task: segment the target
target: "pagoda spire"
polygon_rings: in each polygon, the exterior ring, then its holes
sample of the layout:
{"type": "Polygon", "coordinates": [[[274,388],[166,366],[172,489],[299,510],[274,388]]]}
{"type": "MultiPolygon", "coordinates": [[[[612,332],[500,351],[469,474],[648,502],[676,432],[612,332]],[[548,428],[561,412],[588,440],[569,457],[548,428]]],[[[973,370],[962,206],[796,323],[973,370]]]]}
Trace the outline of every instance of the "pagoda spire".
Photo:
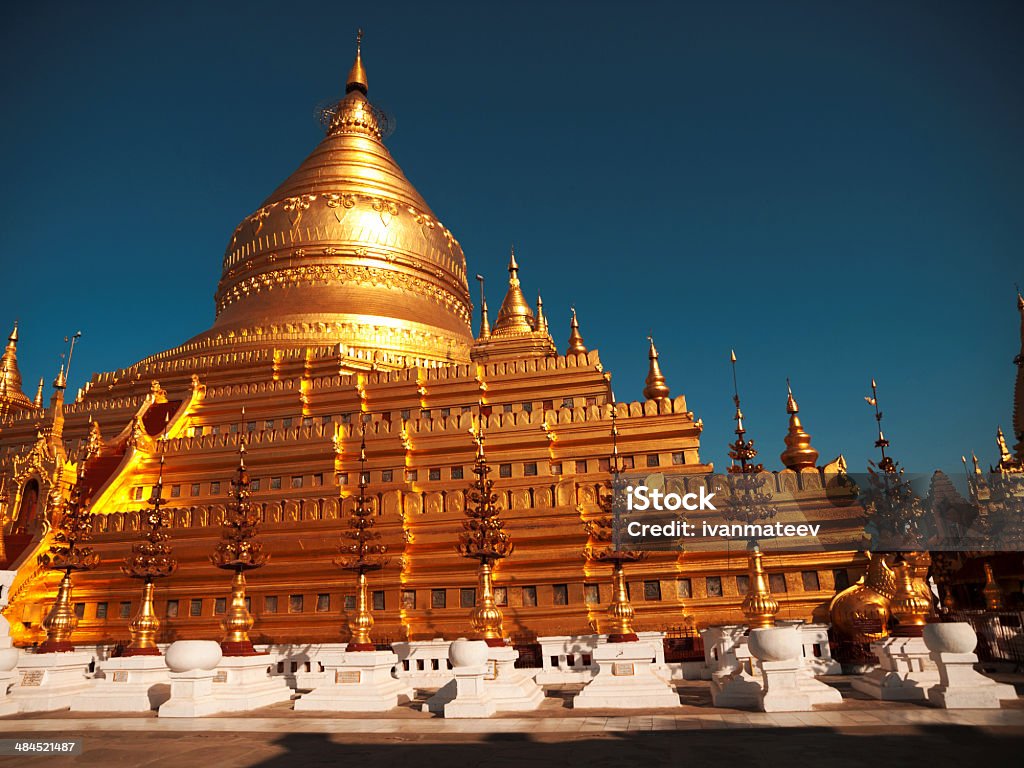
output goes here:
{"type": "Polygon", "coordinates": [[[39,382],[36,395],[33,403],[36,408],[42,408],[44,388],[45,384],[45,377],[41,376],[39,382]]]}
{"type": "Polygon", "coordinates": [[[570,335],[568,343],[567,354],[586,354],[588,350],[585,345],[584,341],[579,329],[579,325],[576,312],[575,307],[571,307],[570,335]]]}
{"type": "Polygon", "coordinates": [[[356,55],[355,60],[348,74],[346,82],[346,94],[355,91],[359,91],[365,95],[368,93],[368,84],[366,71],[361,58],[361,43],[363,35],[362,29],[358,29],[356,39],[356,55]]]}
{"type": "Polygon", "coordinates": [[[543,300],[538,292],[536,320],[536,331],[539,333],[548,333],[548,323],[543,311],[543,300]]]}
{"type": "Polygon", "coordinates": [[[754,441],[745,439],[746,430],[743,425],[743,418],[738,391],[738,383],[736,371],[737,358],[733,349],[730,355],[734,385],[734,396],[735,414],[733,418],[736,423],[735,433],[737,437],[735,441],[729,445],[729,456],[733,463],[728,469],[728,473],[737,474],[757,473],[763,471],[763,464],[753,463],[759,452],[754,448],[754,441]],[[735,465],[738,460],[739,465],[735,465]]]}
{"type": "Polygon", "coordinates": [[[531,333],[535,330],[535,322],[533,312],[522,291],[518,275],[519,267],[512,246],[508,267],[509,277],[509,285],[507,293],[499,310],[493,330],[493,336],[513,336],[531,333]]]}
{"type": "Polygon", "coordinates": [[[649,346],[649,370],[645,382],[646,386],[643,391],[644,397],[648,400],[659,400],[668,398],[671,393],[659,364],[659,354],[655,346],[652,336],[648,336],[649,346]]]}
{"type": "Polygon", "coordinates": [[[22,391],[22,380],[17,361],[18,324],[16,320],[0,362],[0,419],[12,410],[25,410],[32,408],[32,403],[22,391]]]}
{"type": "Polygon", "coordinates": [[[787,385],[788,397],[786,411],[790,415],[788,432],[784,440],[786,448],[780,456],[782,463],[789,469],[796,471],[807,468],[814,468],[819,454],[811,445],[811,436],[804,429],[798,414],[799,407],[793,395],[789,379],[787,377],[787,385]]]}

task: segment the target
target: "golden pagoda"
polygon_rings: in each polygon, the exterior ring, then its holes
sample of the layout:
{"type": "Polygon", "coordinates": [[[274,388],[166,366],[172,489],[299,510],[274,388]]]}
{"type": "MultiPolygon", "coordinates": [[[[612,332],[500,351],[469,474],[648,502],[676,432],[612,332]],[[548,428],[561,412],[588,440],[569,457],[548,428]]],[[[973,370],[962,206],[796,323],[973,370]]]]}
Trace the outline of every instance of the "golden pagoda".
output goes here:
{"type": "MultiPolygon", "coordinates": [[[[482,401],[487,407],[487,462],[495,474],[494,507],[517,546],[491,587],[505,636],[518,643],[540,636],[588,632],[605,605],[622,603],[627,589],[633,630],[675,630],[736,621],[748,562],[721,552],[652,551],[617,577],[579,556],[590,538],[580,522],[600,515],[609,469],[613,415],[622,470],[658,474],[669,488],[693,492],[713,481],[714,467],[700,456],[701,425],[682,394],[670,395],[652,340],[644,400],[615,403],[598,350],[584,345],[574,310],[567,339],[553,340],[542,301],[532,306],[523,287],[535,260],[510,252],[506,294],[492,325],[483,302],[479,332],[473,334],[465,257],[457,240],[407,179],[385,145],[386,117],[370,102],[367,72],[359,45],[342,99],[326,112],[326,134],[305,161],[234,229],[226,248],[212,327],[190,340],[121,369],[94,374],[73,400],[65,403],[63,373],[48,408],[24,398],[15,364],[16,334],[4,356],[0,445],[0,508],[6,540],[6,566],[17,571],[6,613],[18,644],[34,642],[45,607],[55,598],[60,579],[35,563],[53,540],[54,500],[66,500],[77,476],[85,477],[97,567],[75,575],[74,595],[81,608],[75,642],[127,642],[142,599],[136,582],[119,568],[145,531],[154,488],[159,486],[177,567],[151,596],[163,635],[193,639],[225,639],[247,653],[250,643],[337,642],[341,615],[355,615],[359,591],[372,608],[375,643],[464,635],[475,611],[479,577],[451,547],[463,530],[475,457],[466,440],[482,401]],[[230,557],[221,564],[237,572],[229,597],[225,577],[210,561],[224,521],[239,513],[238,483],[268,559],[251,585],[230,557]],[[337,543],[357,509],[374,509],[374,529],[391,560],[358,581],[334,565],[337,543]],[[346,449],[365,438],[365,453],[346,449]]],[[[855,580],[866,563],[852,550],[773,554],[765,573],[782,616],[822,618],[838,581],[855,580]]],[[[835,506],[824,489],[842,466],[839,460],[813,468],[757,473],[773,491],[793,491],[774,502],[782,516],[799,504],[802,515],[824,510],[821,537],[840,540],[863,525],[856,505],[835,506]]]]}

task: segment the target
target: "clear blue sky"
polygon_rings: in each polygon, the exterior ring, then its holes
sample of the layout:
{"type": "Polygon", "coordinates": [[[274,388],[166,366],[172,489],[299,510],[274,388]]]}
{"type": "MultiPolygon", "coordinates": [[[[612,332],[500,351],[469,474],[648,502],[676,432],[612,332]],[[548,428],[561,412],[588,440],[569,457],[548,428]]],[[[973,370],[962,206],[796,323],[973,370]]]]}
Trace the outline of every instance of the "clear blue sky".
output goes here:
{"type": "Polygon", "coordinates": [[[465,248],[470,274],[485,273],[496,308],[510,241],[515,243],[528,296],[542,290],[557,342],[564,347],[570,302],[577,306],[586,342],[600,349],[619,399],[639,398],[646,369],[646,333],[653,328],[670,385],[705,422],[702,456],[724,468],[731,427],[729,349],[737,349],[747,425],[769,467],[776,468],[785,430],[785,378],[789,375],[823,461],[843,451],[855,471],[873,454],[873,418],[863,398],[876,376],[894,453],[911,471],[957,466],[964,451],[993,462],[995,426],[1009,428],[1018,321],[1012,284],[1024,281],[1024,6],[1017,2],[541,3],[275,3],[22,3],[8,9],[0,32],[2,185],[0,192],[0,323],[21,319],[20,361],[30,397],[39,375],[55,376],[64,334],[82,329],[71,385],[174,345],[210,326],[222,253],[234,227],[305,157],[321,136],[313,105],[342,92],[357,26],[363,26],[371,98],[397,118],[390,149],[408,176],[465,248]]]}

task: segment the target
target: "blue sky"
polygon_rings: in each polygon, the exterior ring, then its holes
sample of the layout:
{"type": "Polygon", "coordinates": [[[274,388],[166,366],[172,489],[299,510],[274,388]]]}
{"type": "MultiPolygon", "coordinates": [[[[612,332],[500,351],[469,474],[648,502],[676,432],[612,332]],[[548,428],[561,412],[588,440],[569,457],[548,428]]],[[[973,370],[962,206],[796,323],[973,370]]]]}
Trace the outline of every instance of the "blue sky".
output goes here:
{"type": "Polygon", "coordinates": [[[305,157],[322,135],[313,106],[342,92],[357,27],[362,26],[371,98],[397,118],[388,146],[406,174],[463,245],[471,272],[487,275],[492,309],[498,306],[509,242],[515,242],[526,293],[542,291],[557,343],[565,346],[569,304],[576,304],[586,342],[600,349],[619,399],[639,399],[646,370],[646,334],[653,329],[671,387],[705,423],[702,456],[724,468],[731,427],[729,349],[736,348],[746,424],[768,467],[777,469],[786,425],[785,378],[791,376],[807,427],[824,461],[842,452],[857,471],[873,453],[873,414],[863,400],[875,376],[894,453],[912,471],[959,467],[960,455],[975,449],[985,463],[993,461],[995,425],[1010,427],[1014,356],[1020,348],[1013,282],[1024,282],[1024,46],[1024,6],[1014,2],[546,3],[489,4],[217,3],[89,4],[41,2],[9,9],[0,35],[3,183],[0,193],[0,324],[21,319],[20,362],[30,397],[40,374],[52,381],[66,334],[82,329],[71,385],[178,343],[210,326],[221,257],[232,230],[305,157]]]}

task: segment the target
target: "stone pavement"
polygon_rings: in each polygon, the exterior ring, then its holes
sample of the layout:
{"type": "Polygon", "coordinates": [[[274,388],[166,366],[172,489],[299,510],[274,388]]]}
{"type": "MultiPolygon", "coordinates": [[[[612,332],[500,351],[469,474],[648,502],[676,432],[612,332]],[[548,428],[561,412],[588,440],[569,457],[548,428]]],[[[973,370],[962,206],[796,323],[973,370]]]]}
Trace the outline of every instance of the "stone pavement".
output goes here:
{"type": "Polygon", "coordinates": [[[785,761],[824,766],[862,766],[883,756],[886,763],[948,765],[1006,760],[1009,765],[1017,764],[1024,748],[1024,701],[1019,700],[999,710],[941,710],[915,704],[873,701],[850,692],[843,677],[830,680],[847,696],[841,704],[805,713],[772,714],[710,708],[706,682],[684,683],[680,688],[682,708],[635,713],[575,712],[567,706],[574,689],[551,690],[540,710],[479,720],[446,720],[415,710],[415,703],[382,716],[296,714],[286,702],[245,715],[225,715],[196,719],[157,719],[154,714],[90,716],[86,713],[55,712],[0,719],[0,738],[83,738],[85,753],[75,757],[0,758],[0,765],[95,766],[158,768],[164,766],[272,768],[295,765],[307,768],[344,762],[360,768],[430,766],[580,766],[594,767],[723,764],[765,765],[785,761]]]}

